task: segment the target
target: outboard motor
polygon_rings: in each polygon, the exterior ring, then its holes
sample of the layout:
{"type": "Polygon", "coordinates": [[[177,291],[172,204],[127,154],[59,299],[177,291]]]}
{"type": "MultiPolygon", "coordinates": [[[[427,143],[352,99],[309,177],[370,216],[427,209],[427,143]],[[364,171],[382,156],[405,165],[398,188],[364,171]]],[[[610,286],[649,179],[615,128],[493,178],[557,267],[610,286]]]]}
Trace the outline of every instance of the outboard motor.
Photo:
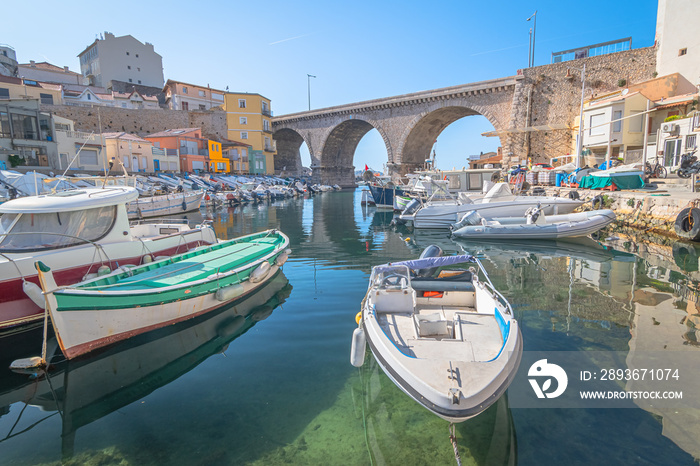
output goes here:
{"type": "MultiPolygon", "coordinates": [[[[430,245],[424,249],[419,258],[419,259],[423,259],[433,257],[438,257],[442,256],[443,252],[439,246],[435,245],[430,245]]],[[[417,276],[422,277],[429,277],[433,275],[436,271],[437,267],[429,268],[415,270],[417,276]]]]}
{"type": "Polygon", "coordinates": [[[421,206],[421,202],[417,199],[413,199],[413,200],[409,202],[406,206],[406,207],[402,213],[402,215],[412,215],[419,210],[421,206]]]}
{"type": "Polygon", "coordinates": [[[464,214],[459,221],[455,223],[450,226],[450,230],[453,231],[459,230],[461,228],[468,225],[477,225],[481,224],[482,217],[478,213],[476,210],[471,210],[464,214]]]}

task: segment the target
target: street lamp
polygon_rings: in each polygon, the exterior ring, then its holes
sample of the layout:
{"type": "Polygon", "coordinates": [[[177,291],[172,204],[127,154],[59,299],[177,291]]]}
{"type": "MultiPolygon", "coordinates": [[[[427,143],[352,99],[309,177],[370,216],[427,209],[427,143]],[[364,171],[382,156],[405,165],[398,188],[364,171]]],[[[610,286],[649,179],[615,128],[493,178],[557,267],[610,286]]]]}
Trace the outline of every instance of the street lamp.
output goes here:
{"type": "Polygon", "coordinates": [[[308,99],[308,107],[309,111],[311,110],[310,99],[310,78],[316,78],[316,76],[308,74],[307,75],[307,81],[308,99]]]}
{"type": "Polygon", "coordinates": [[[529,54],[529,62],[528,67],[530,67],[534,66],[535,43],[536,27],[536,19],[537,11],[535,11],[535,13],[528,18],[527,21],[533,20],[533,26],[531,39],[531,50],[529,54]]]}

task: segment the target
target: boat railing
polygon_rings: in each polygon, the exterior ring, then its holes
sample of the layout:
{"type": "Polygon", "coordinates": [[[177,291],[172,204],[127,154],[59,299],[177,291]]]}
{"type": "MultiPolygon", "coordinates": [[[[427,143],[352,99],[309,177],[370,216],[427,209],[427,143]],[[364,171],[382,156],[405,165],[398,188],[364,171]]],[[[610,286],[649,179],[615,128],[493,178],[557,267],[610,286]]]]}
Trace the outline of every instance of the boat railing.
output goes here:
{"type": "Polygon", "coordinates": [[[480,270],[484,276],[486,280],[484,283],[489,289],[494,297],[506,308],[506,313],[511,316],[513,316],[513,312],[512,308],[510,304],[503,295],[499,292],[497,290],[491,281],[489,276],[480,260],[476,257],[474,257],[474,261],[478,264],[480,270]]]}

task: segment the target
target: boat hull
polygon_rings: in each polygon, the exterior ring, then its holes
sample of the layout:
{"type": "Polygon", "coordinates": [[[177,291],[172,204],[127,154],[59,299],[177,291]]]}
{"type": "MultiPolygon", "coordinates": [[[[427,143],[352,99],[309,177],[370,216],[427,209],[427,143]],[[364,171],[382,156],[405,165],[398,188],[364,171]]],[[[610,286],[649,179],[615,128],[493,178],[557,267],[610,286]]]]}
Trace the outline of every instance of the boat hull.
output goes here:
{"type": "Polygon", "coordinates": [[[369,185],[368,188],[369,188],[376,207],[383,208],[394,209],[394,196],[399,195],[403,196],[404,192],[400,189],[396,188],[391,188],[373,185],[369,185]]]}
{"type": "Polygon", "coordinates": [[[136,219],[170,215],[197,210],[200,208],[205,191],[189,191],[181,193],[174,193],[162,195],[135,199],[127,205],[128,219],[136,219]]]}
{"type": "Polygon", "coordinates": [[[461,204],[451,203],[441,203],[429,204],[421,208],[412,215],[401,215],[400,219],[412,223],[415,228],[447,229],[454,223],[460,220],[463,215],[471,211],[476,211],[482,218],[507,217],[522,217],[529,208],[541,207],[543,213],[547,215],[568,214],[584,203],[581,201],[562,198],[551,198],[535,196],[519,196],[517,200],[495,201],[484,203],[465,203],[461,204]]]}
{"type": "Polygon", "coordinates": [[[517,224],[508,224],[509,219],[494,219],[496,222],[488,222],[484,225],[467,225],[453,232],[454,237],[469,239],[483,238],[488,239],[558,239],[583,236],[587,236],[598,231],[613,222],[617,216],[610,210],[592,211],[566,215],[546,217],[546,224],[526,224],[521,218],[517,224]],[[561,216],[562,220],[556,218],[561,216]]]}

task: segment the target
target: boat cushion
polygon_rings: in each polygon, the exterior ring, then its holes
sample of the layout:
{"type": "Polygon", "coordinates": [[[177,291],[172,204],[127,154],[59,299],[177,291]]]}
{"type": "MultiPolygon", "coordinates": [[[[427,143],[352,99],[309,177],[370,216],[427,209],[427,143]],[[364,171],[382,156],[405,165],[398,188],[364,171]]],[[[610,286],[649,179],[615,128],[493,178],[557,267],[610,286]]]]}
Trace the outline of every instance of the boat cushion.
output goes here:
{"type": "Polygon", "coordinates": [[[471,272],[465,272],[463,273],[452,277],[436,278],[413,278],[411,281],[412,288],[417,291],[461,291],[474,292],[475,290],[474,286],[471,280],[471,272]]]}

